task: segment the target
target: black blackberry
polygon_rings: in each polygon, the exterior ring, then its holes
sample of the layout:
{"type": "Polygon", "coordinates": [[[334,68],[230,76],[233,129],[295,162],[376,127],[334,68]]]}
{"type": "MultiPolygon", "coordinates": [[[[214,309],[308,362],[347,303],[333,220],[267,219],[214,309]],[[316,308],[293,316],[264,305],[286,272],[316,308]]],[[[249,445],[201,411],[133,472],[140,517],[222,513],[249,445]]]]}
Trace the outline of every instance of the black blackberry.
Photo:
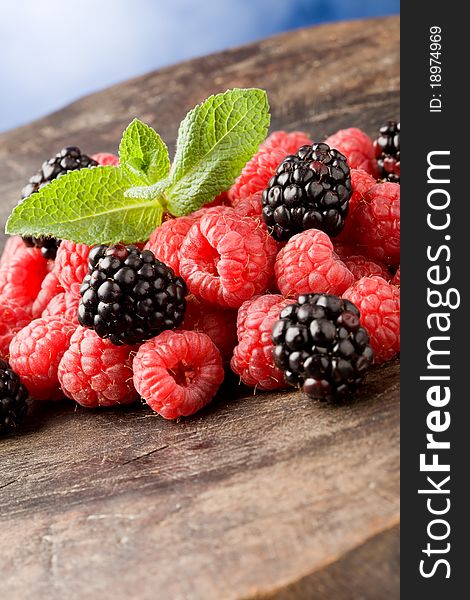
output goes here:
{"type": "Polygon", "coordinates": [[[350,171],[345,158],[340,152],[323,143],[302,146],[295,155],[287,156],[278,167],[275,174],[270,180],[262,195],[262,216],[271,234],[278,240],[286,240],[298,233],[311,228],[319,229],[331,236],[339,235],[344,225],[352,189],[350,171]]]}
{"type": "Polygon", "coordinates": [[[373,360],[373,352],[369,344],[369,334],[359,323],[359,311],[355,305],[349,301],[330,294],[310,294],[299,296],[297,303],[290,305],[281,311],[279,320],[274,324],[272,338],[275,345],[274,354],[275,363],[284,373],[287,382],[300,387],[310,397],[322,400],[333,400],[340,399],[359,384],[373,360]]]}
{"type": "MultiPolygon", "coordinates": [[[[28,184],[22,189],[21,196],[22,200],[28,197],[55,179],[70,171],[98,166],[97,162],[81,152],[79,148],[74,146],[67,146],[53,157],[44,162],[42,166],[38,172],[30,178],[28,184]]],[[[47,259],[54,259],[61,240],[51,237],[44,237],[24,236],[23,239],[29,246],[35,246],[41,248],[42,255],[47,259]]]]}
{"type": "Polygon", "coordinates": [[[89,272],[85,277],[80,289],[81,297],[78,310],[78,319],[81,325],[95,330],[100,337],[107,338],[114,344],[135,344],[156,336],[164,330],[176,328],[183,321],[186,305],[186,286],[183,280],[175,275],[172,269],[156,259],[151,251],[147,250],[140,251],[137,247],[118,244],[112,246],[100,245],[93,248],[89,255],[89,272]]]}
{"type": "Polygon", "coordinates": [[[400,183],[400,123],[390,120],[379,129],[379,136],[374,142],[374,148],[377,161],[380,179],[385,179],[391,182],[400,183]]]}
{"type": "Polygon", "coordinates": [[[41,249],[41,253],[43,257],[47,260],[49,259],[53,260],[56,258],[57,250],[62,240],[52,237],[45,236],[41,237],[29,236],[23,236],[23,239],[26,244],[31,247],[37,247],[41,249]]]}
{"type": "Polygon", "coordinates": [[[27,403],[28,393],[25,387],[21,382],[19,376],[14,372],[6,361],[0,359],[0,435],[10,431],[22,422],[27,412],[27,403]]]}

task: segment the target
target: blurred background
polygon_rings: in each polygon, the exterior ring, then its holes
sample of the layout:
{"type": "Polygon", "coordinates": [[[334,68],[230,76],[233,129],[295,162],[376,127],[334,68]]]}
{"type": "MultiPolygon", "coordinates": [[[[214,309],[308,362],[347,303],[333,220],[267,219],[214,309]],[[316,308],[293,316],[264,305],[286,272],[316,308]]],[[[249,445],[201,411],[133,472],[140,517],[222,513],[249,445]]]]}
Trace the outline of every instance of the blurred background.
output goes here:
{"type": "Polygon", "coordinates": [[[284,31],[325,22],[399,13],[399,0],[108,0],[83,0],[73,3],[62,0],[1,0],[0,35],[0,131],[16,127],[56,110],[82,96],[121,81],[170,64],[252,41],[284,31]]]}

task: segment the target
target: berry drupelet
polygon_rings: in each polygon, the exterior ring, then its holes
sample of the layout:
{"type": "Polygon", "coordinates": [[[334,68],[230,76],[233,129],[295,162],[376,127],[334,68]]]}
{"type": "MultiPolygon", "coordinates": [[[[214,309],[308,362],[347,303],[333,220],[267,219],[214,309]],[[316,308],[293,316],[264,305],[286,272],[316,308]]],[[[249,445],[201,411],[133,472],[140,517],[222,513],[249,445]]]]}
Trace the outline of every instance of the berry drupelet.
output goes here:
{"type": "Polygon", "coordinates": [[[78,310],[78,320],[81,325],[93,329],[100,337],[110,340],[114,345],[129,344],[136,344],[156,336],[164,330],[173,329],[179,326],[183,320],[186,306],[186,286],[183,280],[175,275],[172,269],[156,259],[153,253],[148,250],[140,251],[136,246],[111,245],[97,245],[89,253],[89,272],[85,277],[80,290],[81,298],[78,310]]]}
{"type": "Polygon", "coordinates": [[[286,240],[296,234],[308,229],[314,228],[322,230],[330,236],[338,235],[343,228],[352,191],[350,171],[345,158],[341,153],[323,143],[301,146],[296,154],[288,156],[281,162],[262,195],[262,216],[271,234],[279,241],[286,240]]]}
{"type": "Polygon", "coordinates": [[[310,294],[299,296],[297,303],[288,306],[281,311],[279,319],[273,327],[272,338],[275,345],[274,360],[277,367],[283,371],[286,381],[292,385],[301,387],[308,396],[321,400],[339,400],[359,384],[373,360],[373,352],[369,344],[369,336],[366,330],[360,326],[359,311],[353,303],[333,295],[325,294],[310,294]]]}
{"type": "Polygon", "coordinates": [[[19,377],[5,360],[0,359],[0,435],[10,431],[22,422],[27,412],[27,403],[28,393],[25,387],[21,382],[19,377]]]}
{"type": "MultiPolygon", "coordinates": [[[[81,152],[80,148],[73,146],[65,147],[53,157],[44,162],[39,171],[30,178],[28,184],[22,189],[21,196],[22,200],[28,197],[39,190],[46,185],[69,171],[98,166],[98,162],[81,152]]],[[[44,237],[24,236],[23,239],[29,245],[41,248],[42,255],[47,259],[54,259],[60,242],[61,241],[53,237],[44,237]]]]}
{"type": "Polygon", "coordinates": [[[379,129],[379,136],[374,142],[374,150],[377,161],[380,179],[385,179],[394,183],[400,183],[400,122],[389,121],[379,129]]]}

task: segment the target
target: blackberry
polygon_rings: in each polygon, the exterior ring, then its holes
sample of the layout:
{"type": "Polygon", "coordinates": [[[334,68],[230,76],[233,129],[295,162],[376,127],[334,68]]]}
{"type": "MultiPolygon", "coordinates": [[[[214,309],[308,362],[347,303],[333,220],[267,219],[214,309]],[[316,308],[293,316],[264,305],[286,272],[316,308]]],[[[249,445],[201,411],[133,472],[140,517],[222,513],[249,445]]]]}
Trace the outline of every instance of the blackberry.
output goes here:
{"type": "Polygon", "coordinates": [[[377,161],[380,179],[384,179],[394,183],[400,183],[400,123],[390,120],[379,129],[379,136],[374,142],[374,150],[377,161]]]}
{"type": "Polygon", "coordinates": [[[26,244],[31,247],[37,247],[41,249],[41,254],[47,261],[48,259],[55,260],[58,248],[61,242],[61,240],[53,237],[45,236],[38,237],[34,236],[23,236],[23,239],[26,244]]]}
{"type": "Polygon", "coordinates": [[[148,250],[141,251],[135,246],[126,246],[119,244],[110,246],[102,245],[95,246],[89,253],[89,272],[85,277],[80,289],[81,298],[78,310],[78,319],[81,325],[93,329],[101,337],[109,340],[115,345],[139,343],[156,336],[164,330],[176,328],[183,321],[186,305],[186,286],[182,278],[176,276],[171,268],[156,259],[153,253],[148,250]]]}
{"type": "Polygon", "coordinates": [[[262,195],[262,216],[271,234],[279,241],[285,240],[307,229],[315,228],[324,231],[330,236],[338,235],[343,228],[352,191],[350,172],[345,156],[323,143],[302,146],[297,153],[286,157],[277,168],[276,173],[270,180],[262,195]]]}
{"type": "MultiPolygon", "coordinates": [[[[30,178],[28,184],[22,189],[21,198],[23,200],[43,187],[53,180],[70,171],[98,166],[97,162],[81,152],[79,148],[74,146],[67,146],[53,157],[44,162],[42,166],[38,172],[30,178]]],[[[42,249],[40,250],[45,259],[55,259],[56,253],[60,242],[57,238],[42,236],[44,237],[24,236],[23,239],[28,246],[35,246],[42,249]]]]}
{"type": "Polygon", "coordinates": [[[299,296],[298,301],[282,310],[279,319],[275,324],[272,331],[272,340],[275,345],[274,354],[275,363],[284,373],[286,381],[292,385],[299,386],[310,397],[322,400],[336,400],[342,398],[359,384],[373,360],[373,352],[369,344],[369,336],[366,330],[360,326],[359,311],[355,305],[349,301],[330,294],[309,294],[299,296]]]}
{"type": "Polygon", "coordinates": [[[27,403],[28,393],[26,388],[21,382],[19,377],[5,360],[0,359],[0,435],[9,431],[21,423],[27,412],[27,403]]]}

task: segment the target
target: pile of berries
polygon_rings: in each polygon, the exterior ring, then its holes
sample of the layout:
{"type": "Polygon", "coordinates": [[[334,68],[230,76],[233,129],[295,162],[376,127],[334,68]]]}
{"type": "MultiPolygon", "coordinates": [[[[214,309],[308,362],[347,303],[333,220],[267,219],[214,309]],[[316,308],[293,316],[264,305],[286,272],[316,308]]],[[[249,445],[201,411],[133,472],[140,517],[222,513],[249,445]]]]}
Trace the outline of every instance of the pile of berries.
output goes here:
{"type": "MultiPolygon", "coordinates": [[[[187,216],[165,219],[144,245],[85,245],[66,240],[8,238],[0,263],[0,434],[11,430],[23,420],[30,400],[58,400],[67,397],[89,408],[134,403],[140,398],[164,418],[175,419],[195,413],[212,400],[230,367],[245,385],[264,390],[295,386],[314,399],[334,401],[347,397],[361,383],[370,365],[388,361],[398,354],[400,346],[400,236],[399,123],[387,122],[375,142],[357,128],[343,129],[321,142],[313,143],[304,132],[276,132],[267,138],[228,191],[207,206],[187,216]]],[[[22,193],[26,197],[67,170],[117,164],[117,158],[105,152],[89,157],[70,145],[44,164],[22,193]]]]}

